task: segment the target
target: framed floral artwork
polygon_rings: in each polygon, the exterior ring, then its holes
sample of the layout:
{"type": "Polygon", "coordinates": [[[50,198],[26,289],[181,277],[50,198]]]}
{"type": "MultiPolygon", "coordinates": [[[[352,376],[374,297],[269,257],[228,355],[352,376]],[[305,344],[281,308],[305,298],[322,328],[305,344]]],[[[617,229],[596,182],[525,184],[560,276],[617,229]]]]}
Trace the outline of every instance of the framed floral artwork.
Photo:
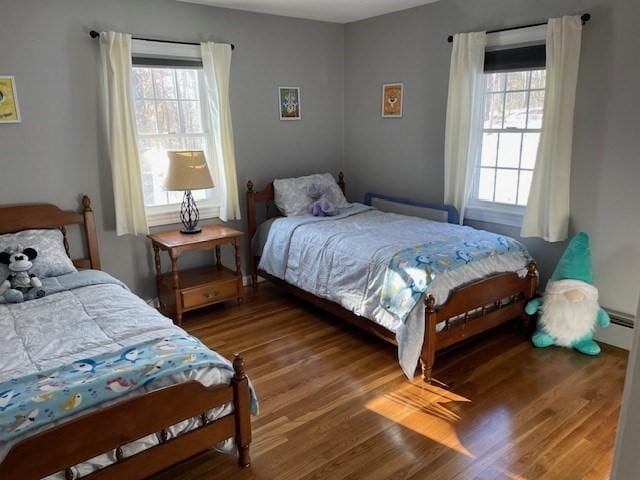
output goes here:
{"type": "Polygon", "coordinates": [[[280,120],[301,120],[301,115],[300,92],[300,87],[278,87],[279,111],[280,120]]]}
{"type": "Polygon", "coordinates": [[[382,87],[382,111],[381,113],[383,118],[401,118],[403,114],[403,83],[385,83],[382,87]]]}
{"type": "Polygon", "coordinates": [[[17,123],[21,122],[20,112],[19,107],[15,84],[15,80],[13,76],[6,76],[0,75],[0,123],[17,123]]]}

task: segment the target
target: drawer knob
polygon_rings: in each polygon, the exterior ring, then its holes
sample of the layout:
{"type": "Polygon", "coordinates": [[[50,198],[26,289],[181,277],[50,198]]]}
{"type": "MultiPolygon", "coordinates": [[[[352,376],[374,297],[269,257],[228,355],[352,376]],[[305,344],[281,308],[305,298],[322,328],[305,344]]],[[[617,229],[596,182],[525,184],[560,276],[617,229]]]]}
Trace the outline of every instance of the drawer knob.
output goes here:
{"type": "Polygon", "coordinates": [[[205,298],[210,299],[215,297],[219,295],[217,294],[220,292],[214,291],[213,292],[209,292],[205,294],[204,295],[205,298]]]}

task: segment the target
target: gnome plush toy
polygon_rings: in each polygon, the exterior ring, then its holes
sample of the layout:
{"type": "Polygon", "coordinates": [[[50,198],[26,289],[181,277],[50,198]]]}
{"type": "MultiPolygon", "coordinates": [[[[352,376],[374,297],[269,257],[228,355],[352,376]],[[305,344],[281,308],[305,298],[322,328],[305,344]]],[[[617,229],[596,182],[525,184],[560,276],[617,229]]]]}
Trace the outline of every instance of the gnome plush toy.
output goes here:
{"type": "Polygon", "coordinates": [[[531,315],[539,312],[537,329],[532,338],[533,345],[540,348],[555,345],[573,348],[586,355],[599,355],[600,347],[593,339],[595,325],[605,328],[611,322],[608,315],[598,304],[598,291],[593,284],[593,278],[588,234],[580,231],[570,242],[547,285],[543,298],[532,299],[526,306],[525,311],[531,315]]]}

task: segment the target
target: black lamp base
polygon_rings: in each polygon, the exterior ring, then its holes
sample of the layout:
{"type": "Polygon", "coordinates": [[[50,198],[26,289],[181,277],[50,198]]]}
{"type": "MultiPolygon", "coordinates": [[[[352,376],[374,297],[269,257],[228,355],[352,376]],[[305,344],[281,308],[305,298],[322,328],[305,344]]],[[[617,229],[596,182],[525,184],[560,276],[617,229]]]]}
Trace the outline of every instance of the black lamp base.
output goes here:
{"type": "Polygon", "coordinates": [[[179,231],[184,234],[196,234],[201,232],[201,228],[198,226],[199,214],[196,203],[190,190],[186,190],[182,201],[180,217],[184,228],[179,231]]]}
{"type": "Polygon", "coordinates": [[[194,234],[201,233],[201,228],[197,228],[192,230],[188,230],[184,228],[179,231],[183,234],[194,234]]]}

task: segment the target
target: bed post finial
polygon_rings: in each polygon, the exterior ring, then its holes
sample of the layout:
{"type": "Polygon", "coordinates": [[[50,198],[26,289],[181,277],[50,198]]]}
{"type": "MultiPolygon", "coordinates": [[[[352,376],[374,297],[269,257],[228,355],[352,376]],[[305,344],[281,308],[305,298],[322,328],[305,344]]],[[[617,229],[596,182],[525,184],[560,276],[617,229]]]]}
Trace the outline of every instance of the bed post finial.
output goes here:
{"type": "Polygon", "coordinates": [[[234,377],[237,381],[245,379],[246,377],[245,365],[244,360],[240,354],[234,354],[233,366],[235,374],[234,377]]]}
{"type": "Polygon", "coordinates": [[[232,379],[232,384],[234,395],[235,437],[235,441],[238,452],[238,462],[241,467],[249,467],[251,462],[250,453],[251,434],[250,413],[250,396],[249,381],[245,371],[244,359],[239,354],[235,354],[233,365],[235,374],[232,379]]]}
{"type": "Polygon", "coordinates": [[[527,278],[531,278],[536,277],[537,273],[537,264],[535,260],[530,260],[528,264],[527,265],[527,278]]]}
{"type": "Polygon", "coordinates": [[[337,182],[343,193],[344,195],[346,186],[344,180],[344,174],[341,170],[338,175],[338,182],[337,182]]]}
{"type": "Polygon", "coordinates": [[[85,195],[83,195],[82,199],[82,203],[84,212],[88,212],[92,211],[91,205],[91,201],[89,196],[85,195]]]}
{"type": "Polygon", "coordinates": [[[253,193],[254,191],[254,186],[252,181],[250,179],[246,184],[247,192],[249,193],[253,193]]]}
{"type": "Polygon", "coordinates": [[[428,295],[425,299],[425,305],[428,313],[429,312],[435,312],[435,307],[436,301],[434,296],[432,295],[428,295]]]}

